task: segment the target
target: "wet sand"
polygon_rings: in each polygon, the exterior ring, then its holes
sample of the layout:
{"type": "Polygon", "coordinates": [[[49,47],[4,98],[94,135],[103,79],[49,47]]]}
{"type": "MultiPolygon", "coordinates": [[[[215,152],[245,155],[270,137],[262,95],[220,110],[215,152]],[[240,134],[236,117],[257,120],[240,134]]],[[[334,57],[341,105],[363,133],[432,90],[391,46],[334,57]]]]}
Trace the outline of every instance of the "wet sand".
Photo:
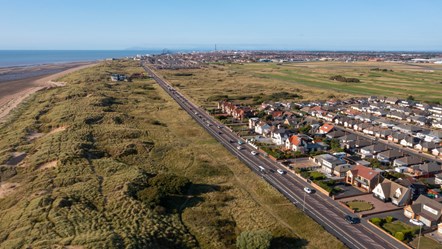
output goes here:
{"type": "Polygon", "coordinates": [[[25,99],[32,94],[40,90],[53,87],[62,86],[63,82],[53,82],[58,78],[64,75],[80,69],[92,66],[97,63],[74,63],[60,64],[44,65],[32,67],[22,67],[0,68],[0,122],[3,122],[9,113],[25,99]]]}

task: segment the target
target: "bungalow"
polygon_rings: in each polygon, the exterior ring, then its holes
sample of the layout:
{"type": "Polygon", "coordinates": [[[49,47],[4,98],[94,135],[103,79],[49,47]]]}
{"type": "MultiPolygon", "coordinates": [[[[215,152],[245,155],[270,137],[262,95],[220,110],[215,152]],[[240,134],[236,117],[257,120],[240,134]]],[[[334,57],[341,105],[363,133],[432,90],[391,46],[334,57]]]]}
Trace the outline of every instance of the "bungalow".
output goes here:
{"type": "Polygon", "coordinates": [[[411,193],[410,189],[392,181],[385,179],[383,182],[378,184],[373,190],[373,196],[385,202],[387,202],[391,201],[394,205],[399,206],[403,206],[407,204],[408,204],[411,199],[411,193]]]}
{"type": "Polygon", "coordinates": [[[367,128],[371,127],[372,125],[368,123],[356,123],[353,127],[354,130],[358,131],[362,131],[367,128]]]}
{"type": "Polygon", "coordinates": [[[393,127],[398,124],[397,123],[397,122],[387,119],[381,118],[383,119],[378,119],[376,122],[382,127],[392,128],[393,127]]]}
{"type": "Polygon", "coordinates": [[[388,150],[388,147],[385,145],[381,143],[376,143],[378,144],[375,144],[367,146],[360,148],[359,152],[362,156],[362,158],[372,158],[380,152],[388,150]]]}
{"type": "Polygon", "coordinates": [[[396,167],[407,167],[409,166],[423,163],[423,161],[421,157],[411,156],[403,156],[405,157],[400,157],[396,158],[393,162],[393,166],[396,167]]]}
{"type": "Polygon", "coordinates": [[[336,139],[341,137],[345,135],[346,133],[344,131],[340,130],[336,130],[334,131],[333,131],[327,134],[326,137],[330,139],[336,139]]]}
{"type": "Polygon", "coordinates": [[[388,113],[387,112],[386,117],[388,117],[393,119],[404,120],[407,118],[407,115],[403,113],[396,111],[392,111],[388,113]]]}
{"type": "Polygon", "coordinates": [[[389,164],[394,160],[397,158],[403,157],[404,153],[402,151],[394,149],[390,149],[379,153],[376,157],[380,162],[385,164],[389,164]]]}
{"type": "Polygon", "coordinates": [[[442,121],[433,121],[432,123],[432,127],[435,128],[442,129],[442,121]]]}
{"type": "Polygon", "coordinates": [[[434,149],[438,147],[440,147],[441,146],[433,142],[421,141],[413,147],[417,150],[426,152],[430,152],[434,149]]]}
{"type": "Polygon", "coordinates": [[[407,116],[407,121],[410,122],[415,123],[422,126],[426,125],[428,123],[428,119],[426,117],[418,116],[409,116],[408,118],[407,116]]]}
{"type": "Polygon", "coordinates": [[[326,134],[334,130],[335,128],[333,124],[329,123],[326,123],[320,127],[319,128],[319,134],[326,134]]]}
{"type": "Polygon", "coordinates": [[[435,177],[435,184],[437,184],[442,185],[442,173],[438,173],[440,174],[436,174],[435,177]]]}
{"type": "Polygon", "coordinates": [[[379,172],[378,172],[367,167],[361,165],[357,165],[346,173],[346,183],[352,184],[353,185],[359,188],[361,188],[368,192],[371,192],[375,187],[378,183],[382,181],[382,177],[379,172]]]}
{"type": "Polygon", "coordinates": [[[321,169],[326,173],[331,174],[334,170],[335,167],[342,164],[345,164],[345,161],[338,158],[332,155],[328,154],[323,154],[314,157],[314,161],[318,164],[321,165],[321,169]]]}
{"type": "Polygon", "coordinates": [[[426,163],[414,165],[409,167],[407,172],[417,177],[432,177],[439,173],[441,173],[442,171],[441,165],[433,161],[432,162],[428,162],[426,163]]]}
{"type": "Polygon", "coordinates": [[[441,157],[442,159],[442,147],[437,147],[439,148],[434,148],[431,152],[434,156],[439,157],[441,157]]]}
{"type": "Polygon", "coordinates": [[[403,124],[400,124],[395,126],[391,129],[399,131],[403,133],[409,134],[411,135],[416,134],[421,131],[422,131],[422,128],[416,126],[403,124]]]}
{"type": "Polygon", "coordinates": [[[399,101],[399,99],[394,97],[389,97],[383,101],[385,102],[385,103],[393,105],[397,104],[399,101]]]}
{"type": "Polygon", "coordinates": [[[411,200],[416,200],[419,196],[427,193],[427,186],[424,184],[412,178],[404,179],[399,178],[399,179],[395,181],[397,183],[410,189],[411,193],[411,200]]]}
{"type": "Polygon", "coordinates": [[[355,152],[356,151],[360,148],[365,147],[373,143],[371,142],[373,141],[362,138],[357,138],[356,140],[347,142],[342,144],[343,148],[350,150],[355,152]]]}
{"type": "Polygon", "coordinates": [[[351,119],[344,122],[344,127],[353,129],[354,125],[357,123],[359,123],[355,120],[351,119]]]}
{"type": "Polygon", "coordinates": [[[431,227],[435,226],[439,223],[441,219],[442,209],[442,204],[435,200],[423,195],[417,197],[419,198],[410,205],[407,205],[404,209],[404,215],[411,219],[415,219],[419,220],[425,224],[426,226],[431,227]]]}
{"type": "Polygon", "coordinates": [[[401,141],[400,139],[400,144],[404,146],[412,148],[420,142],[420,139],[416,137],[411,136],[408,136],[404,137],[401,141]]]}
{"type": "Polygon", "coordinates": [[[394,132],[386,138],[388,139],[386,140],[396,143],[401,143],[399,142],[407,136],[407,135],[403,133],[398,132],[394,132]]]}
{"type": "Polygon", "coordinates": [[[392,135],[393,131],[390,129],[384,129],[382,128],[374,132],[374,136],[378,138],[380,138],[387,139],[389,135],[392,135]]]}

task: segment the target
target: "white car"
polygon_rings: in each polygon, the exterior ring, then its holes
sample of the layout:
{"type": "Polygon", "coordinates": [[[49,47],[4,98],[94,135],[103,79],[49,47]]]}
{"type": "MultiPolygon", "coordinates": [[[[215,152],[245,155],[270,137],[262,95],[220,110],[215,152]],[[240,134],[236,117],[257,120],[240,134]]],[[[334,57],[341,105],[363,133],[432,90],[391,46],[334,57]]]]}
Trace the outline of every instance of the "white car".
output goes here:
{"type": "Polygon", "coordinates": [[[281,169],[277,169],[277,172],[282,175],[286,173],[285,171],[281,169]]]}
{"type": "Polygon", "coordinates": [[[243,148],[241,146],[237,146],[237,149],[240,150],[243,148]]]}
{"type": "Polygon", "coordinates": [[[304,190],[306,193],[311,194],[312,193],[312,189],[308,188],[310,187],[305,187],[304,190]]]}
{"type": "Polygon", "coordinates": [[[259,153],[255,151],[251,151],[252,156],[253,155],[257,155],[259,153]]]}
{"type": "Polygon", "coordinates": [[[409,222],[415,225],[419,226],[423,226],[424,225],[423,222],[420,221],[416,219],[410,219],[409,222]]]}

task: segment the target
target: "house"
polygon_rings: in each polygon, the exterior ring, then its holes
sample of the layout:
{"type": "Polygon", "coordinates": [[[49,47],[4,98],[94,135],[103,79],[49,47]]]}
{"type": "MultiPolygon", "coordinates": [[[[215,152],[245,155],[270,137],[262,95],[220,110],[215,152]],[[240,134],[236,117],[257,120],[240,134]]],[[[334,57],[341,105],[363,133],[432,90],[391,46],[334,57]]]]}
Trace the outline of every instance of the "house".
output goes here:
{"type": "Polygon", "coordinates": [[[396,143],[401,143],[399,142],[407,136],[407,135],[403,133],[398,132],[394,132],[386,138],[388,139],[386,140],[396,143]]]}
{"type": "Polygon", "coordinates": [[[255,127],[259,122],[260,121],[259,118],[255,117],[253,117],[249,119],[249,129],[254,129],[255,127]]]}
{"type": "Polygon", "coordinates": [[[385,179],[383,182],[378,184],[373,190],[373,196],[385,202],[387,202],[391,201],[394,205],[399,206],[403,206],[407,204],[408,204],[411,199],[411,193],[410,189],[395,182],[385,179]]]}
{"type": "Polygon", "coordinates": [[[329,123],[327,123],[323,124],[320,128],[319,126],[319,134],[326,134],[334,130],[335,128],[333,124],[329,123]]]}
{"type": "Polygon", "coordinates": [[[282,126],[278,125],[276,130],[272,131],[271,134],[272,142],[276,144],[277,145],[284,145],[286,141],[289,137],[290,136],[290,132],[285,129],[280,127],[282,126]]]}
{"type": "Polygon", "coordinates": [[[433,227],[437,225],[441,220],[442,208],[442,204],[439,202],[424,195],[420,195],[411,205],[407,205],[404,209],[404,215],[411,219],[416,219],[422,222],[429,227],[433,227]]]}
{"type": "Polygon", "coordinates": [[[434,161],[430,162],[414,165],[409,167],[407,172],[417,177],[432,177],[439,173],[441,173],[442,171],[441,165],[440,165],[434,161]]]}
{"type": "Polygon", "coordinates": [[[325,173],[330,174],[333,172],[335,167],[339,165],[347,163],[345,161],[334,156],[329,154],[323,154],[314,157],[314,161],[318,164],[321,165],[321,168],[325,173]]]}
{"type": "Polygon", "coordinates": [[[387,104],[395,105],[396,104],[399,102],[399,99],[394,97],[389,97],[383,101],[387,104]]]}
{"type": "Polygon", "coordinates": [[[403,156],[405,157],[396,158],[393,162],[393,166],[396,167],[407,167],[409,166],[423,163],[422,159],[421,157],[411,156],[403,156]]]}
{"type": "Polygon", "coordinates": [[[345,164],[337,165],[334,169],[332,173],[334,176],[339,177],[344,177],[346,176],[346,172],[350,170],[354,167],[353,165],[346,163],[348,164],[345,164]]]}
{"type": "Polygon", "coordinates": [[[270,134],[270,130],[271,126],[265,122],[264,121],[260,121],[255,127],[255,133],[263,135],[270,134]]]}
{"type": "Polygon", "coordinates": [[[438,173],[440,174],[436,174],[435,177],[435,184],[437,184],[442,185],[442,173],[438,173]]]}
{"type": "Polygon", "coordinates": [[[419,196],[427,193],[427,189],[428,189],[426,185],[412,178],[402,179],[401,178],[394,181],[397,183],[410,189],[411,195],[411,200],[416,200],[419,196]]]}
{"type": "Polygon", "coordinates": [[[384,129],[382,128],[374,132],[374,136],[380,138],[387,139],[389,135],[390,135],[394,132],[390,129],[384,129]]]}
{"type": "Polygon", "coordinates": [[[442,147],[437,147],[439,148],[435,148],[430,152],[435,156],[437,156],[442,158],[442,147]]]}
{"type": "Polygon", "coordinates": [[[402,157],[403,157],[404,153],[401,151],[395,149],[392,149],[388,150],[378,153],[376,157],[381,163],[385,164],[389,164],[394,160],[397,158],[402,157]]]}
{"type": "Polygon", "coordinates": [[[416,137],[410,136],[409,135],[405,137],[401,140],[400,139],[400,144],[404,146],[412,148],[420,142],[420,139],[416,137]]]}
{"type": "Polygon", "coordinates": [[[418,132],[422,131],[422,128],[416,126],[403,124],[399,124],[395,126],[391,129],[405,133],[411,135],[417,134],[418,132]]]}
{"type": "Polygon", "coordinates": [[[330,132],[325,136],[330,139],[334,139],[344,136],[346,133],[344,131],[340,130],[335,130],[331,132],[330,132]]]}
{"type": "Polygon", "coordinates": [[[306,152],[306,148],[308,144],[312,139],[305,135],[300,134],[296,135],[292,135],[288,140],[286,140],[285,148],[289,150],[298,151],[302,153],[304,153],[306,152]]]}
{"type": "Polygon", "coordinates": [[[346,172],[346,183],[347,183],[351,184],[359,188],[361,188],[368,192],[371,192],[375,187],[378,184],[382,181],[382,177],[379,172],[367,167],[361,165],[357,165],[352,169],[346,172]]]}
{"type": "Polygon", "coordinates": [[[385,145],[380,143],[376,143],[378,144],[375,144],[367,146],[360,148],[359,152],[362,156],[362,158],[372,158],[379,153],[384,151],[388,150],[388,147],[385,145]]]}
{"type": "Polygon", "coordinates": [[[438,147],[440,147],[441,146],[433,142],[421,141],[413,147],[417,150],[425,152],[430,152],[434,149],[438,147]]]}

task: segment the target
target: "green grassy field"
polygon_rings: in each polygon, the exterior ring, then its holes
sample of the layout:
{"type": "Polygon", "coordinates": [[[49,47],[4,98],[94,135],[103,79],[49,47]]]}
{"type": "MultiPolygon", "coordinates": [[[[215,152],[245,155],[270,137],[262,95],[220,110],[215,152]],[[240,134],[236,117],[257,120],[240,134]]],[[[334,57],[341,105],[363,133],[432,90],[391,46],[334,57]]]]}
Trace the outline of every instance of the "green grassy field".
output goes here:
{"type": "Polygon", "coordinates": [[[243,231],[267,230],[273,234],[272,248],[344,248],[344,245],[295,207],[279,193],[248,169],[238,160],[232,156],[200,127],[167,95],[150,79],[131,82],[108,82],[109,72],[131,73],[143,72],[136,62],[116,62],[104,63],[69,75],[60,80],[68,82],[66,86],[39,92],[30,98],[13,112],[9,120],[0,126],[0,165],[24,152],[27,156],[15,166],[1,166],[0,211],[0,248],[41,248],[69,246],[78,246],[72,248],[235,248],[236,237],[243,231]],[[129,195],[132,185],[143,180],[146,172],[167,175],[178,175],[188,179],[193,183],[184,195],[173,195],[163,204],[152,207],[129,195]]]}
{"type": "Polygon", "coordinates": [[[166,77],[183,91],[202,104],[208,104],[226,95],[231,99],[246,103],[257,103],[267,100],[281,100],[285,99],[296,100],[297,98],[291,97],[287,98],[281,97],[272,98],[271,94],[283,92],[298,94],[307,100],[327,99],[331,97],[346,98],[356,96],[367,96],[371,95],[384,96],[391,96],[405,98],[411,95],[417,100],[437,102],[442,101],[442,65],[426,64],[408,64],[373,62],[358,62],[354,63],[334,62],[310,62],[308,63],[289,63],[285,64],[263,63],[235,64],[227,64],[223,65],[213,64],[203,69],[181,70],[179,72],[191,73],[191,76],[180,76],[175,70],[161,71],[166,77]],[[336,75],[341,75],[348,78],[358,78],[361,83],[347,83],[330,80],[329,78],[336,75]],[[372,71],[376,68],[387,69],[389,71],[372,71]]]}

